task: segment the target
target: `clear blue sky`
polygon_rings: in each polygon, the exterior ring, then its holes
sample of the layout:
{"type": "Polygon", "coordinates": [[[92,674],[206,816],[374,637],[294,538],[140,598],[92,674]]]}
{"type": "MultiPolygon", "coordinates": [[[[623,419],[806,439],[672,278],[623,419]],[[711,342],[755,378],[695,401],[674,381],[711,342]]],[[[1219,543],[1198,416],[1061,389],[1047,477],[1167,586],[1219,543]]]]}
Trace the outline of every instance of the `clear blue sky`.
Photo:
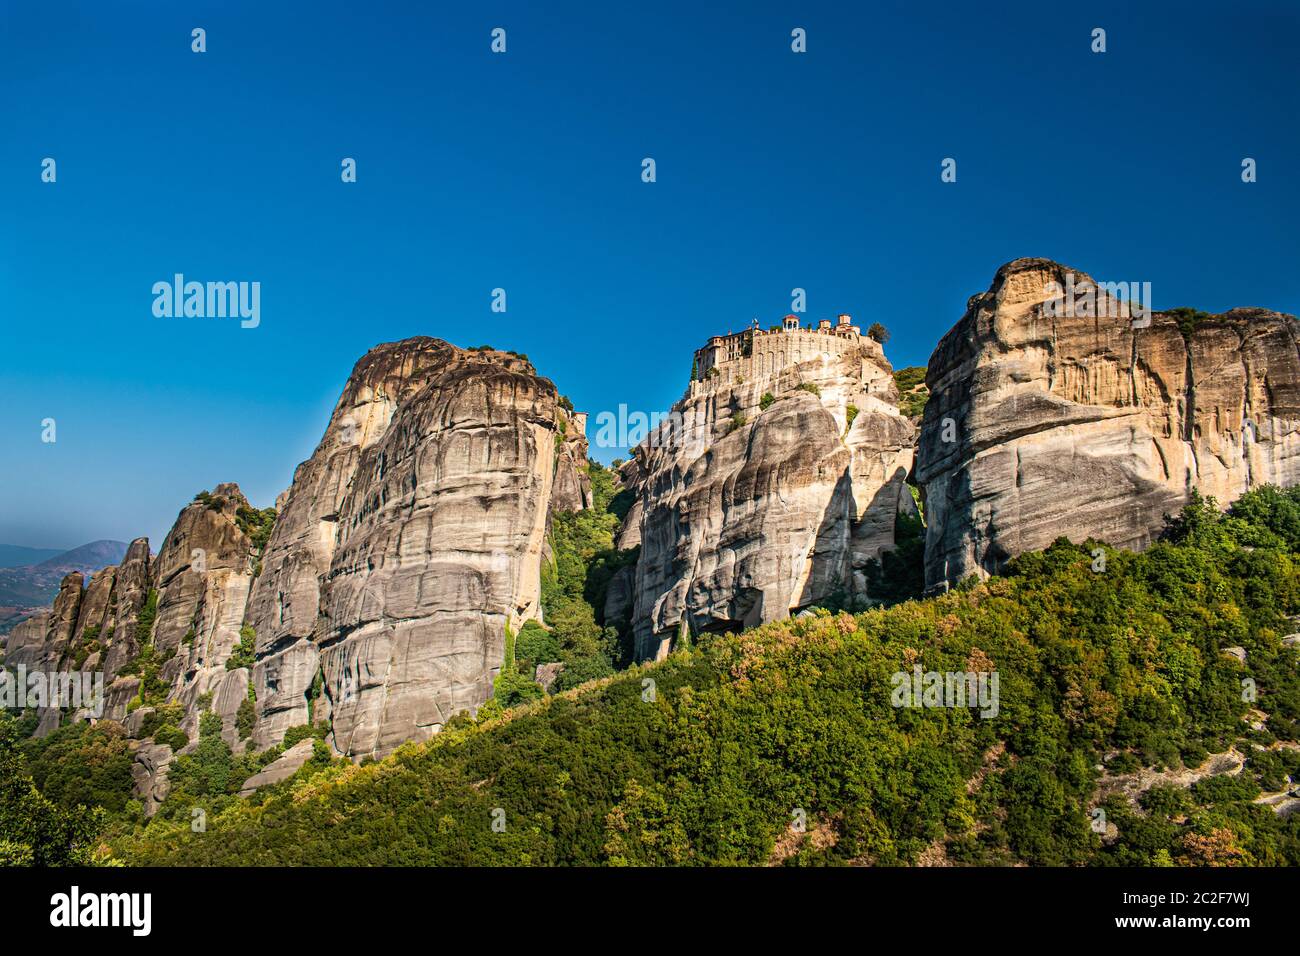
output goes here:
{"type": "Polygon", "coordinates": [[[665,410],[683,391],[692,350],[709,334],[783,316],[793,287],[808,289],[808,320],[844,311],[893,331],[887,353],[895,365],[920,364],[1001,263],[1020,256],[1051,256],[1106,280],[1150,280],[1156,307],[1259,305],[1300,312],[1297,4],[987,3],[474,4],[85,2],[6,0],[0,13],[0,298],[4,336],[0,353],[0,542],[54,547],[147,534],[156,549],[179,508],[199,490],[231,479],[266,506],[313,448],[353,362],[373,344],[420,334],[523,351],[582,409],[665,410]],[[235,320],[154,318],[151,286],[179,271],[191,279],[260,281],[261,327],[246,331],[235,320]],[[341,158],[356,157],[359,182],[340,183],[341,158]],[[942,158],[958,159],[958,183],[940,183],[942,158]],[[506,27],[508,53],[492,55],[489,32],[506,27]],[[1107,29],[1108,53],[1090,53],[1090,31],[1107,29]],[[489,311],[491,289],[507,289],[508,313],[489,311]],[[790,52],[792,28],[807,29],[808,53],[790,52]],[[190,52],[192,27],[207,29],[207,53],[190,52]],[[656,158],[658,182],[641,183],[641,159],[656,158]],[[1259,182],[1242,184],[1239,164],[1257,159],[1259,182]],[[58,183],[42,184],[40,162],[56,158],[58,183]],[[57,443],[41,443],[41,419],[57,420],[57,443]]]}

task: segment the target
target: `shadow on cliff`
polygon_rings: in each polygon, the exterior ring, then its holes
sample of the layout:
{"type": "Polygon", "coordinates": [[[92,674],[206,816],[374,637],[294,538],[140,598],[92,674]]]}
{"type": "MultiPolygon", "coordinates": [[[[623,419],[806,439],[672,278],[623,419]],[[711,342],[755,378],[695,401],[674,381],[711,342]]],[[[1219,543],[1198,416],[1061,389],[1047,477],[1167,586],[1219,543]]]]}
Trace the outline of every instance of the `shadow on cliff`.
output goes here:
{"type": "Polygon", "coordinates": [[[798,608],[817,606],[833,610],[857,611],[879,602],[891,604],[921,596],[924,584],[924,560],[925,532],[923,521],[918,517],[900,513],[898,496],[911,493],[906,484],[907,470],[900,468],[876,491],[866,508],[857,508],[848,469],[841,475],[825,510],[813,550],[813,567],[799,600],[798,608]],[[854,554],[862,532],[870,533],[872,517],[884,514],[891,520],[892,544],[886,544],[877,556],[869,559],[859,568],[854,566],[854,554]],[[865,591],[854,580],[856,570],[864,575],[865,591]],[[851,516],[855,511],[860,516],[855,524],[851,516]]]}

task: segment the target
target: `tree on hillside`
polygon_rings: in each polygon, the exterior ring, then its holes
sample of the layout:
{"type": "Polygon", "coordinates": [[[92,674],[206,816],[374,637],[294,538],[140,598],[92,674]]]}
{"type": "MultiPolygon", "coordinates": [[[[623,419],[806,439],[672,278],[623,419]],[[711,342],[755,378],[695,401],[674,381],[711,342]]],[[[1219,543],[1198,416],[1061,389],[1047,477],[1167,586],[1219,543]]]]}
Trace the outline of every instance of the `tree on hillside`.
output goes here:
{"type": "Polygon", "coordinates": [[[880,322],[875,322],[869,327],[867,332],[868,336],[883,345],[889,341],[890,334],[886,327],[880,322]]]}
{"type": "Polygon", "coordinates": [[[94,864],[93,847],[104,813],[102,809],[62,808],[45,798],[36,788],[18,749],[18,736],[15,721],[0,711],[0,866],[85,866],[94,864]]]}

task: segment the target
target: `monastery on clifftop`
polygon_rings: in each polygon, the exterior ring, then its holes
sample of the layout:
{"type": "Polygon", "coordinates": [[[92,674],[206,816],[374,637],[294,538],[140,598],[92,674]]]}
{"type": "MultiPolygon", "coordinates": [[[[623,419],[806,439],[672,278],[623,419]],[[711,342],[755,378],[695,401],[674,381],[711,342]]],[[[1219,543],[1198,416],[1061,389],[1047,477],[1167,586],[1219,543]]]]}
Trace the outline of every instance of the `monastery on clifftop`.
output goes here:
{"type": "Polygon", "coordinates": [[[862,333],[849,314],[840,314],[833,325],[830,319],[821,319],[815,327],[802,327],[797,316],[791,314],[784,317],[781,324],[766,330],[760,329],[756,319],[750,328],[742,332],[711,337],[706,345],[695,351],[693,382],[734,370],[739,374],[760,377],[775,373],[790,365],[824,356],[829,357],[838,356],[869,342],[879,348],[879,343],[862,333]]]}

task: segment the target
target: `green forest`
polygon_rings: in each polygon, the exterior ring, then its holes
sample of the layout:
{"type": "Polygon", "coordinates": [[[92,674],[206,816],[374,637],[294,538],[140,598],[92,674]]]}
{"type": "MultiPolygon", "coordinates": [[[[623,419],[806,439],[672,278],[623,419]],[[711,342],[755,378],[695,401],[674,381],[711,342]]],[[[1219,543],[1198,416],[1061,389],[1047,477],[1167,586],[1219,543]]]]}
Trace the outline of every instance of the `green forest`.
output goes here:
{"type": "MultiPolygon", "coordinates": [[[[457,719],[438,736],[360,765],[331,757],[325,745],[295,777],[242,800],[232,794],[255,757],[233,756],[212,727],[173,771],[173,792],[156,817],[145,823],[130,797],[128,743],[109,725],[68,727],[40,741],[19,741],[9,720],[0,739],[6,773],[3,851],[10,859],[85,860],[150,865],[582,865],[839,864],[1272,865],[1300,863],[1300,813],[1286,819],[1255,799],[1300,778],[1300,685],[1296,648],[1283,643],[1300,604],[1300,492],[1263,488],[1245,495],[1226,513],[1199,497],[1169,520],[1161,541],[1139,555],[1066,540],[1013,560],[1006,574],[925,599],[904,599],[857,614],[825,609],[737,634],[702,635],[658,664],[625,667],[618,623],[597,624],[575,610],[573,627],[551,634],[584,683],[457,719]],[[919,666],[929,671],[993,671],[1001,678],[996,717],[969,707],[895,707],[890,676],[919,666]],[[1221,754],[1238,754],[1239,774],[1197,772],[1221,754]]],[[[570,543],[556,546],[546,600],[557,612],[578,603],[596,565],[611,561],[600,510],[569,527],[570,543]]],[[[514,644],[515,661],[526,661],[540,638],[524,634],[514,644]]]]}

